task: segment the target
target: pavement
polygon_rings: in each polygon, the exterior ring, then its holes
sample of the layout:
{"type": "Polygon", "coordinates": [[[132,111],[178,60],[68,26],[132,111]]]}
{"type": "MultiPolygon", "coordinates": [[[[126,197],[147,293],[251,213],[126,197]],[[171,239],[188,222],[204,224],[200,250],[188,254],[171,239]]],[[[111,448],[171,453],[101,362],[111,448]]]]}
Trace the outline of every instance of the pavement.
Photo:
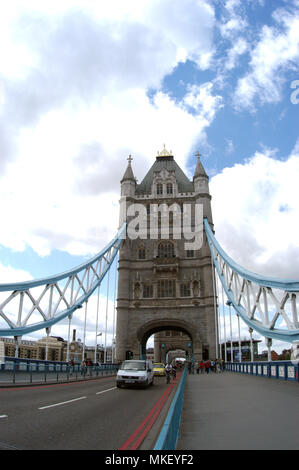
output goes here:
{"type": "Polygon", "coordinates": [[[178,441],[177,450],[299,450],[298,420],[299,416],[299,383],[290,381],[259,377],[230,372],[188,375],[186,382],[179,440],[178,441]]]}

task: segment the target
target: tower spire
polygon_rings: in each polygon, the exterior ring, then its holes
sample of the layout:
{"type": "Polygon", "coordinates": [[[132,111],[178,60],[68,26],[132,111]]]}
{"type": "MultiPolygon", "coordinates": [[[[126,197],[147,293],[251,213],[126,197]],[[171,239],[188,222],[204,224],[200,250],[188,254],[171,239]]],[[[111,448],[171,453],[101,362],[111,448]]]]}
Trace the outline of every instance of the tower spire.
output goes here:
{"type": "Polygon", "coordinates": [[[202,164],[200,159],[201,155],[198,150],[196,154],[195,154],[197,158],[196,166],[194,175],[193,180],[198,177],[204,177],[208,178],[208,177],[202,164]]]}
{"type": "Polygon", "coordinates": [[[131,155],[131,153],[128,158],[127,157],[128,163],[127,168],[121,181],[121,183],[126,180],[133,180],[135,183],[135,178],[133,172],[131,164],[131,162],[133,159],[131,155]]]}

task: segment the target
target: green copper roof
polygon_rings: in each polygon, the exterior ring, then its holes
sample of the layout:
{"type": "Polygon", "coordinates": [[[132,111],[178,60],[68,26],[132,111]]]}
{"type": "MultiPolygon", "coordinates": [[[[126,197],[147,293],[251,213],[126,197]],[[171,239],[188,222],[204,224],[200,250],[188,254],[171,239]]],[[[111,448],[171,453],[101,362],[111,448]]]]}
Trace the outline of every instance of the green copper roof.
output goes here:
{"type": "Polygon", "coordinates": [[[169,172],[174,172],[178,187],[178,190],[180,193],[193,192],[194,188],[193,184],[187,177],[181,169],[177,164],[172,156],[161,157],[157,156],[156,160],[146,175],[141,183],[136,186],[136,194],[151,194],[152,183],[155,175],[155,172],[159,172],[165,169],[169,172]]]}

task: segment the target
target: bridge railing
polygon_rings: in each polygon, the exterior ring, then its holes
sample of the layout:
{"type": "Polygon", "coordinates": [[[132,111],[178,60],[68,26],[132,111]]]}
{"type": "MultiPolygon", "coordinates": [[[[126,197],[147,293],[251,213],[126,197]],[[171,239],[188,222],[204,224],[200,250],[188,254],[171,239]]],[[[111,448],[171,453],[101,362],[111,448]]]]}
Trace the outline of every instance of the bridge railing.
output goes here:
{"type": "Polygon", "coordinates": [[[187,372],[187,367],[185,367],[177,390],[174,398],[172,402],[165,420],[161,431],[155,445],[154,450],[174,450],[176,449],[179,433],[181,418],[183,402],[185,385],[187,372]]]}
{"type": "Polygon", "coordinates": [[[115,375],[120,365],[112,363],[100,363],[90,366],[82,367],[80,363],[75,363],[73,366],[66,362],[50,361],[5,357],[5,361],[0,366],[0,386],[15,384],[22,384],[52,382],[62,382],[86,379],[111,375],[115,375]]]}
{"type": "Polygon", "coordinates": [[[225,362],[225,370],[228,371],[257,376],[277,379],[284,380],[295,381],[299,382],[299,365],[291,361],[277,361],[265,362],[259,361],[261,362],[241,362],[235,363],[225,362]]]}

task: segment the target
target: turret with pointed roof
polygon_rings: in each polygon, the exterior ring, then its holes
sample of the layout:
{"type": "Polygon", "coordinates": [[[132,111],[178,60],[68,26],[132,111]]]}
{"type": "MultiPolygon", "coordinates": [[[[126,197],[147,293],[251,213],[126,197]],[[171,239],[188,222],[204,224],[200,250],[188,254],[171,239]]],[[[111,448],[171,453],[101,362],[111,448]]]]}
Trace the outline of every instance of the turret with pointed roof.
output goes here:
{"type": "Polygon", "coordinates": [[[208,185],[209,178],[205,171],[200,159],[200,154],[198,151],[196,155],[197,157],[196,167],[195,170],[193,180],[194,185],[194,189],[196,193],[205,193],[209,194],[209,183],[208,185]]]}
{"type": "Polygon", "coordinates": [[[198,177],[204,177],[208,178],[208,177],[203,166],[201,162],[200,157],[201,156],[199,152],[198,151],[196,155],[197,157],[197,161],[194,175],[193,180],[198,177]]]}
{"type": "Polygon", "coordinates": [[[135,179],[132,168],[131,164],[132,158],[130,154],[128,158],[128,163],[127,168],[121,181],[121,183],[126,180],[131,180],[135,181],[135,179]]]}
{"type": "Polygon", "coordinates": [[[133,196],[135,195],[136,183],[136,179],[133,173],[132,167],[131,164],[132,159],[131,155],[129,155],[128,160],[128,164],[125,172],[121,181],[121,195],[124,196],[133,196]]]}

